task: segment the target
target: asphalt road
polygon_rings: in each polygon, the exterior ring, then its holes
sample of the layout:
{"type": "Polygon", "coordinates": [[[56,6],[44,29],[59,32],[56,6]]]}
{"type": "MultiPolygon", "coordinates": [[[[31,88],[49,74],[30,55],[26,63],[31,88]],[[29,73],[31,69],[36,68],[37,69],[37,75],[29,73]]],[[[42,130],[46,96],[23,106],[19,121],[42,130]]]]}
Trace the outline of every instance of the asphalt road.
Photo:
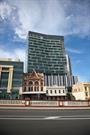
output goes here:
{"type": "Polygon", "coordinates": [[[0,109],[0,135],[90,135],[90,110],[33,110],[16,110],[0,109]]]}

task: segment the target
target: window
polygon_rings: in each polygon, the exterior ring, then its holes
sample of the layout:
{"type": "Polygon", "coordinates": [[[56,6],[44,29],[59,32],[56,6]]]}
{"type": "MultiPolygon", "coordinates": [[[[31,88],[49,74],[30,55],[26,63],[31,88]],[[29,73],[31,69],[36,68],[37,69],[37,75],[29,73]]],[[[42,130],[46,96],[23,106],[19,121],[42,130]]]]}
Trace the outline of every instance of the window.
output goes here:
{"type": "Polygon", "coordinates": [[[34,90],[35,91],[37,91],[37,87],[35,85],[34,90]]]}
{"type": "Polygon", "coordinates": [[[26,91],[26,87],[24,87],[24,93],[26,91]]]}
{"type": "Polygon", "coordinates": [[[87,87],[85,85],[85,91],[87,91],[87,87]]]}
{"type": "Polygon", "coordinates": [[[35,85],[39,85],[39,82],[37,81],[36,80],[35,85]]]}
{"type": "Polygon", "coordinates": [[[48,90],[46,90],[47,95],[48,94],[48,90]]]}
{"type": "Polygon", "coordinates": [[[59,92],[60,93],[61,93],[60,89],[59,92]]]}
{"type": "Polygon", "coordinates": [[[63,94],[65,92],[63,89],[63,94]]]}
{"type": "Polygon", "coordinates": [[[29,87],[29,91],[33,91],[33,87],[31,87],[33,86],[29,87]]]}
{"type": "Polygon", "coordinates": [[[29,92],[30,90],[30,86],[28,90],[29,92]]]}
{"type": "Polygon", "coordinates": [[[37,81],[33,84],[35,84],[34,89],[34,91],[39,91],[39,82],[37,81]]]}
{"type": "Polygon", "coordinates": [[[39,87],[37,86],[35,86],[34,89],[34,91],[39,91],[39,87]]]}
{"type": "Polygon", "coordinates": [[[52,94],[52,90],[50,90],[51,95],[52,94]]]}
{"type": "Polygon", "coordinates": [[[30,80],[29,85],[33,85],[33,82],[31,81],[30,80]]]}
{"type": "Polygon", "coordinates": [[[41,85],[43,85],[43,81],[42,80],[41,85]]]}
{"type": "Polygon", "coordinates": [[[86,92],[85,95],[88,96],[88,92],[86,92]]]}
{"type": "Polygon", "coordinates": [[[56,89],[55,92],[56,94],[56,89]]]}
{"type": "Polygon", "coordinates": [[[29,83],[30,88],[29,86],[29,91],[33,91],[33,82],[31,80],[29,83]]]}
{"type": "Polygon", "coordinates": [[[41,87],[41,91],[43,91],[43,87],[41,87]]]}

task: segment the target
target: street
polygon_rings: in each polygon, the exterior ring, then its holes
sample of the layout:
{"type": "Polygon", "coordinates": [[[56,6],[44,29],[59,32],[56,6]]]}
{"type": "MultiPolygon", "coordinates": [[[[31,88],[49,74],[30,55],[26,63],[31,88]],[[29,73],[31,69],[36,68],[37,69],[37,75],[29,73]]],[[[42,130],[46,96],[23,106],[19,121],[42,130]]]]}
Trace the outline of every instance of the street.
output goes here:
{"type": "Polygon", "coordinates": [[[0,109],[0,135],[61,135],[89,135],[90,133],[90,110],[63,110],[53,109],[49,110],[45,109],[40,110],[36,109],[26,110],[19,109],[15,110],[9,109],[0,109]]]}

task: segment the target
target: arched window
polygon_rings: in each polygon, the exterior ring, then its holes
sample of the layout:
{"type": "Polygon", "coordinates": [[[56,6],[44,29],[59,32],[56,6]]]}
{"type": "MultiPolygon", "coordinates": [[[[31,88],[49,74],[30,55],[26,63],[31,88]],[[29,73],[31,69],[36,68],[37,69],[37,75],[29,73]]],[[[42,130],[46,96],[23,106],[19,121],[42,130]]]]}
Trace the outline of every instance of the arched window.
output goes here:
{"type": "Polygon", "coordinates": [[[39,82],[37,81],[33,84],[35,84],[34,87],[34,91],[39,91],[39,82]]]}
{"type": "Polygon", "coordinates": [[[43,81],[41,81],[41,85],[43,86],[43,81]]]}
{"type": "Polygon", "coordinates": [[[38,86],[39,84],[38,80],[37,82],[36,80],[35,85],[38,86]]]}
{"type": "Polygon", "coordinates": [[[31,80],[29,83],[29,91],[33,91],[33,82],[31,80]]]}
{"type": "Polygon", "coordinates": [[[30,80],[29,85],[32,86],[33,84],[32,80],[31,82],[30,80]]]}
{"type": "Polygon", "coordinates": [[[24,93],[26,91],[26,87],[24,87],[24,93]]]}

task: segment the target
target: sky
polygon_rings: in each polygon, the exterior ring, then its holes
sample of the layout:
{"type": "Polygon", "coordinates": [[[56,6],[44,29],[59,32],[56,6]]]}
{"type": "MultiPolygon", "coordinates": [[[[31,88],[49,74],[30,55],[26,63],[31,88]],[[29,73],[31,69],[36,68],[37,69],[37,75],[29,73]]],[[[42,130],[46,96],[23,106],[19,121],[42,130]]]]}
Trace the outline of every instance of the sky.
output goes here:
{"type": "Polygon", "coordinates": [[[72,66],[73,75],[77,76],[79,77],[79,81],[86,81],[90,82],[90,0],[0,0],[0,58],[18,58],[25,63],[26,59],[26,50],[28,42],[27,41],[27,35],[28,31],[32,31],[44,33],[44,34],[59,35],[64,36],[64,44],[66,52],[70,57],[72,66]]]}

